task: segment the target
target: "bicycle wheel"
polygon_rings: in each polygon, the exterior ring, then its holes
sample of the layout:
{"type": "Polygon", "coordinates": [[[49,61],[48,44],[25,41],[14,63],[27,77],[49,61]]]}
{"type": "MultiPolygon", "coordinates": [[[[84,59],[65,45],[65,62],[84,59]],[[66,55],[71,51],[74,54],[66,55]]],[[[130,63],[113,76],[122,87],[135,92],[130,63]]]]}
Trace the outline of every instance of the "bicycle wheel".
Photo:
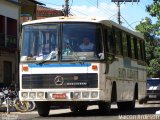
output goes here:
{"type": "Polygon", "coordinates": [[[29,101],[29,106],[28,110],[29,112],[34,110],[36,107],[36,105],[34,101],[29,101]]]}
{"type": "Polygon", "coordinates": [[[23,112],[27,112],[29,108],[29,102],[27,101],[20,101],[19,99],[15,99],[15,104],[14,104],[17,111],[23,112]]]}

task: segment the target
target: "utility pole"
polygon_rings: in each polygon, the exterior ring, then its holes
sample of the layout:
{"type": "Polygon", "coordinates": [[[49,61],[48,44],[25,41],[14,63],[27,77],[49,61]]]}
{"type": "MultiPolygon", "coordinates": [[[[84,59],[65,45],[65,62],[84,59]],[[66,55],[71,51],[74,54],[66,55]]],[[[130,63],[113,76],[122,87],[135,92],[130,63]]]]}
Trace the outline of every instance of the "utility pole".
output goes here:
{"type": "Polygon", "coordinates": [[[64,13],[65,16],[68,16],[69,14],[69,0],[65,0],[64,13]]]}
{"type": "Polygon", "coordinates": [[[138,3],[140,0],[110,0],[113,2],[117,5],[118,9],[118,11],[117,20],[119,24],[122,24],[121,20],[120,17],[121,19],[120,6],[121,4],[127,2],[133,2],[131,3],[136,2],[138,3]]]}
{"type": "Polygon", "coordinates": [[[118,10],[118,16],[117,17],[119,25],[120,24],[122,23],[120,17],[121,17],[120,10],[120,2],[118,0],[117,4],[118,10]]]}

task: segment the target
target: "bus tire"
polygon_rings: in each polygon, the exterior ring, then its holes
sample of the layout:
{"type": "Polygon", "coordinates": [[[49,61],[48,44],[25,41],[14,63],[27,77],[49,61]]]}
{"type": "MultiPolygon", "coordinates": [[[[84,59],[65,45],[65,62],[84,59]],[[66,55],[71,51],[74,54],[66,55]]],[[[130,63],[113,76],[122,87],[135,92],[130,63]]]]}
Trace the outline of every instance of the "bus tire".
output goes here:
{"type": "Polygon", "coordinates": [[[36,102],[37,109],[39,116],[45,117],[49,115],[50,107],[49,103],[47,102],[36,102]]]}
{"type": "Polygon", "coordinates": [[[117,102],[117,91],[116,82],[113,82],[112,89],[111,98],[111,102],[117,102]]]}
{"type": "Polygon", "coordinates": [[[71,113],[72,112],[78,112],[78,107],[76,106],[70,106],[71,113]]]}
{"type": "Polygon", "coordinates": [[[86,105],[83,105],[79,106],[70,106],[70,110],[73,112],[82,112],[86,111],[88,106],[86,105]]]}
{"type": "Polygon", "coordinates": [[[135,108],[135,100],[131,101],[121,102],[117,102],[118,109],[123,110],[131,110],[135,108]]]}
{"type": "Polygon", "coordinates": [[[111,102],[101,102],[98,104],[99,110],[103,113],[109,113],[111,108],[111,102]]]}
{"type": "Polygon", "coordinates": [[[86,105],[82,105],[84,106],[79,106],[79,112],[82,112],[86,111],[88,106],[86,105]]]}
{"type": "Polygon", "coordinates": [[[147,104],[147,99],[140,99],[139,102],[139,104],[147,104]]]}

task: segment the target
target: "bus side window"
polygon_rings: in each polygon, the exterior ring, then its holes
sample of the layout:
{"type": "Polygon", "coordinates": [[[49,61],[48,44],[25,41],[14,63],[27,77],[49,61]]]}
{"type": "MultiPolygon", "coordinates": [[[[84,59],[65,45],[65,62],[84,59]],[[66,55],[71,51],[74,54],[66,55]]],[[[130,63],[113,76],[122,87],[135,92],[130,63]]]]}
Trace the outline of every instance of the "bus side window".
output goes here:
{"type": "Polygon", "coordinates": [[[134,58],[135,58],[135,51],[134,38],[133,36],[130,37],[131,43],[131,57],[134,58]]]}
{"type": "Polygon", "coordinates": [[[114,53],[114,44],[113,40],[112,31],[110,28],[106,28],[105,31],[105,39],[106,51],[112,53],[114,53]]]}
{"type": "Polygon", "coordinates": [[[119,29],[115,29],[114,32],[115,30],[114,34],[115,32],[114,37],[116,44],[116,54],[120,55],[124,54],[121,52],[123,51],[122,48],[122,38],[120,37],[122,37],[121,33],[119,29]]]}
{"type": "Polygon", "coordinates": [[[127,37],[125,32],[122,32],[122,38],[123,50],[123,56],[126,57],[128,56],[128,52],[127,41],[127,37]]]}
{"type": "Polygon", "coordinates": [[[142,41],[143,53],[143,60],[146,61],[146,56],[145,47],[145,43],[146,42],[142,41]]]}
{"type": "Polygon", "coordinates": [[[137,39],[138,38],[134,37],[134,45],[135,55],[135,59],[138,59],[138,50],[137,43],[137,39]]]}
{"type": "Polygon", "coordinates": [[[106,29],[104,30],[105,42],[105,48],[106,52],[109,52],[109,44],[108,33],[108,29],[106,29]]]}
{"type": "Polygon", "coordinates": [[[142,47],[142,42],[139,38],[138,41],[138,45],[137,43],[138,51],[139,51],[138,54],[138,58],[139,60],[143,60],[143,56],[142,47]]]}
{"type": "Polygon", "coordinates": [[[131,59],[132,55],[131,48],[131,44],[130,35],[127,35],[127,43],[128,53],[128,57],[130,57],[131,59]]]}
{"type": "Polygon", "coordinates": [[[145,48],[144,41],[142,40],[138,41],[140,42],[140,50],[141,56],[141,60],[145,61],[146,57],[145,56],[145,48]]]}
{"type": "Polygon", "coordinates": [[[116,53],[116,45],[115,41],[114,36],[115,33],[113,29],[112,30],[110,35],[109,36],[110,40],[109,44],[110,42],[109,46],[110,46],[109,52],[114,53],[116,53]]]}

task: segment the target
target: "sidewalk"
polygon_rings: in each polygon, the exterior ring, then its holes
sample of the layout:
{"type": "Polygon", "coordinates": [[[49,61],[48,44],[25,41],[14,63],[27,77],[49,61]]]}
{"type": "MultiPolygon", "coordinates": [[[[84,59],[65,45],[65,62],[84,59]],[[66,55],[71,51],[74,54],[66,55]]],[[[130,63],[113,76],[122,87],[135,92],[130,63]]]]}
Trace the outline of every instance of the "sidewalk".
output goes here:
{"type": "MultiPolygon", "coordinates": [[[[56,114],[54,113],[58,114],[62,113],[71,112],[69,108],[54,108],[56,109],[52,108],[50,111],[51,114],[56,114]]],[[[12,108],[10,112],[10,114],[37,114],[38,116],[38,114],[37,110],[30,111],[26,112],[20,112],[15,110],[17,109],[13,108],[12,108]]],[[[1,108],[0,109],[0,115],[5,114],[7,114],[7,108],[5,107],[1,108]]]]}

